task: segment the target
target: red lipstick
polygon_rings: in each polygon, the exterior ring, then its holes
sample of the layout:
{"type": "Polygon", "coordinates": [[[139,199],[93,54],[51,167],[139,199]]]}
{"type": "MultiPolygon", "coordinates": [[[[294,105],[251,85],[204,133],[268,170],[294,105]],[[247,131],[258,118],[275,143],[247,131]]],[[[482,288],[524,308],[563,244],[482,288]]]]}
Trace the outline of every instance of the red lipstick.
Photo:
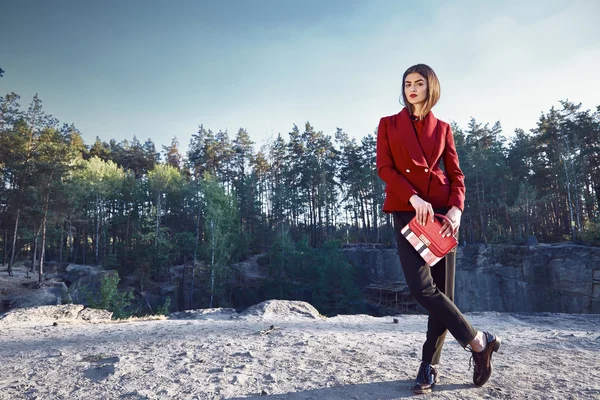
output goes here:
{"type": "Polygon", "coordinates": [[[410,97],[413,98],[418,96],[415,94],[410,94],[409,98],[410,97]]]}

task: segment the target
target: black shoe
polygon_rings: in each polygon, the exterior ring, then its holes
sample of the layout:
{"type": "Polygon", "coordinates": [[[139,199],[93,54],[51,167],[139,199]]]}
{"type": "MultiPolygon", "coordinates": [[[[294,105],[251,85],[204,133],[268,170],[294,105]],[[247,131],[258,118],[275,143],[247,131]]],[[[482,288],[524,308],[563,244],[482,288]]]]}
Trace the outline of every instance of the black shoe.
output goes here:
{"type": "Polygon", "coordinates": [[[420,366],[413,390],[414,394],[420,394],[431,393],[433,388],[438,381],[437,377],[438,373],[437,369],[433,365],[426,363],[422,362],[420,366]]]}
{"type": "Polygon", "coordinates": [[[493,352],[497,352],[501,344],[501,339],[488,332],[483,332],[487,340],[487,344],[483,351],[480,352],[476,352],[471,349],[472,357],[474,364],[474,368],[473,381],[476,386],[479,387],[485,384],[488,380],[492,371],[492,365],[491,360],[493,352]]]}

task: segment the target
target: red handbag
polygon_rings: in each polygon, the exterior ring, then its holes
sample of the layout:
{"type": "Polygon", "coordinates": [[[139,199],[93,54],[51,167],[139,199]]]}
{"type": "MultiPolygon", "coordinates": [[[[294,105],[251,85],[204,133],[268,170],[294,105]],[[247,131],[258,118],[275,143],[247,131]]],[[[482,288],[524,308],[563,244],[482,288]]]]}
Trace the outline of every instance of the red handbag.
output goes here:
{"type": "MultiPolygon", "coordinates": [[[[435,217],[433,223],[428,219],[425,225],[418,224],[416,216],[408,222],[409,223],[402,228],[401,232],[411,245],[415,248],[430,267],[434,266],[438,262],[457,247],[458,243],[454,236],[444,237],[439,233],[442,227],[442,223],[435,217]]],[[[441,214],[435,214],[436,217],[448,220],[447,217],[441,214]]]]}

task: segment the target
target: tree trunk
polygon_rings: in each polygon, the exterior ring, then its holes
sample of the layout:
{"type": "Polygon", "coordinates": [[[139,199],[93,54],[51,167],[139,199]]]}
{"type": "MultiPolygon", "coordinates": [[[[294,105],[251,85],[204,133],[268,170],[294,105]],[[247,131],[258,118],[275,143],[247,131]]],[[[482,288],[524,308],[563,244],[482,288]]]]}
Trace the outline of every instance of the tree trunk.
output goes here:
{"type": "Polygon", "coordinates": [[[320,191],[318,191],[319,194],[317,200],[318,215],[317,213],[318,219],[318,225],[316,241],[317,243],[321,243],[322,241],[322,235],[323,227],[322,220],[323,222],[322,213],[322,204],[320,191]]]}
{"type": "MultiPolygon", "coordinates": [[[[330,216],[330,209],[333,207],[330,207],[330,199],[327,195],[325,198],[325,234],[326,238],[324,239],[328,240],[330,236],[330,227],[331,223],[330,216]]],[[[326,190],[327,193],[327,187],[325,190],[326,190]]]]}
{"type": "Polygon", "coordinates": [[[569,211],[569,224],[571,236],[571,240],[576,240],[575,227],[575,222],[573,208],[571,192],[571,184],[566,161],[564,159],[562,163],[564,168],[565,177],[567,186],[567,203],[569,211]]]}
{"type": "Polygon", "coordinates": [[[126,260],[128,256],[128,252],[131,246],[130,233],[130,223],[131,213],[128,209],[124,211],[127,212],[127,222],[125,236],[124,242],[125,242],[124,250],[125,254],[125,258],[126,260]]]}
{"type": "Polygon", "coordinates": [[[531,230],[530,225],[530,218],[529,199],[529,195],[527,192],[526,197],[526,230],[525,235],[526,237],[530,235],[531,230]]]}
{"type": "Polygon", "coordinates": [[[584,194],[586,212],[587,216],[588,219],[592,219],[593,215],[594,203],[590,188],[591,188],[591,184],[589,180],[587,179],[588,177],[586,175],[585,183],[584,188],[585,186],[585,196],[584,194]]]}
{"type": "Polygon", "coordinates": [[[73,235],[71,243],[72,247],[73,247],[71,257],[71,261],[76,264],[77,262],[77,258],[78,252],[80,245],[79,240],[80,242],[80,235],[78,234],[78,230],[76,230],[75,235],[73,235]]]}
{"type": "MultiPolygon", "coordinates": [[[[103,260],[106,259],[107,253],[109,249],[108,233],[107,229],[108,230],[110,226],[108,223],[103,223],[102,226],[102,233],[103,253],[103,260]]],[[[107,222],[107,221],[111,220],[112,216],[109,209],[109,213],[107,216],[107,208],[103,205],[101,209],[102,220],[107,222]]]]}
{"type": "Polygon", "coordinates": [[[14,261],[16,246],[16,242],[18,229],[20,213],[21,210],[20,207],[17,210],[13,238],[11,256],[9,261],[8,268],[8,272],[9,276],[13,276],[12,267],[14,261]]]}
{"type": "Polygon", "coordinates": [[[200,229],[201,223],[200,225],[201,217],[201,202],[199,202],[198,209],[196,229],[196,237],[194,250],[193,255],[192,276],[191,283],[190,300],[190,304],[189,306],[191,310],[193,306],[193,296],[195,277],[195,268],[197,260],[197,250],[199,245],[200,229]]]}
{"type": "Polygon", "coordinates": [[[311,188],[308,192],[309,196],[309,219],[308,228],[310,229],[311,235],[311,245],[315,247],[315,237],[314,226],[315,228],[314,219],[314,210],[313,193],[311,188]]]}
{"type": "Polygon", "coordinates": [[[215,231],[214,220],[211,220],[210,227],[211,225],[211,237],[212,235],[211,242],[211,292],[209,308],[213,307],[214,292],[215,284],[215,244],[216,246],[215,239],[215,231]]]}
{"type": "MultiPolygon", "coordinates": [[[[376,186],[374,183],[373,188],[372,199],[373,222],[373,237],[375,242],[378,243],[380,242],[379,234],[378,229],[378,222],[377,197],[376,186]]],[[[377,181],[372,181],[375,183],[377,181]]]]}
{"type": "Polygon", "coordinates": [[[355,226],[356,232],[355,243],[358,243],[360,231],[359,224],[358,213],[357,208],[358,208],[356,204],[355,203],[353,208],[354,214],[355,226]]]}
{"type": "Polygon", "coordinates": [[[100,231],[100,200],[99,195],[97,195],[96,204],[96,236],[95,249],[95,253],[96,265],[100,264],[99,263],[99,253],[100,231]]]}
{"type": "Polygon", "coordinates": [[[482,189],[483,184],[480,185],[479,176],[476,172],[476,190],[477,196],[478,210],[481,234],[483,240],[487,245],[487,238],[486,227],[484,221],[484,209],[482,189]]]}
{"type": "MultiPolygon", "coordinates": [[[[40,227],[34,236],[33,255],[32,263],[30,271],[30,272],[34,273],[37,261],[38,239],[42,229],[42,225],[41,224],[40,227]]],[[[35,231],[35,226],[34,229],[35,231]]]]}
{"type": "Polygon", "coordinates": [[[74,240],[72,232],[72,229],[71,216],[69,213],[68,224],[68,235],[67,240],[68,252],[69,254],[67,260],[71,260],[75,262],[73,255],[74,253],[74,240]]]}
{"type": "Polygon", "coordinates": [[[44,214],[41,228],[42,230],[42,240],[40,256],[39,272],[38,281],[38,285],[41,285],[42,277],[44,272],[43,267],[45,256],[46,232],[46,226],[48,210],[49,206],[50,188],[50,183],[52,179],[54,172],[54,170],[50,176],[47,187],[47,191],[45,200],[44,205],[44,214]]]}
{"type": "MultiPolygon", "coordinates": [[[[66,244],[67,238],[66,239],[64,230],[61,233],[59,240],[59,262],[61,262],[62,264],[63,258],[63,248],[66,244]]],[[[64,228],[64,220],[62,226],[64,228]]]]}
{"type": "Polygon", "coordinates": [[[366,221],[366,224],[364,230],[364,234],[365,242],[370,242],[369,238],[371,229],[370,220],[370,216],[368,210],[368,201],[366,197],[361,192],[361,209],[363,221],[364,225],[366,221]]]}
{"type": "Polygon", "coordinates": [[[359,191],[358,196],[359,203],[360,209],[360,213],[362,222],[363,230],[363,242],[366,242],[366,237],[365,233],[368,229],[368,225],[365,216],[365,209],[362,195],[359,191]]]}
{"type": "Polygon", "coordinates": [[[83,240],[81,244],[82,250],[82,264],[84,264],[85,266],[86,260],[86,254],[87,234],[85,230],[85,228],[83,228],[82,237],[83,235],[83,240]]]}
{"type": "Polygon", "coordinates": [[[3,242],[4,246],[3,253],[3,264],[4,266],[7,262],[8,248],[8,230],[9,229],[5,228],[4,233],[4,238],[3,242]]]}
{"type": "MultiPolygon", "coordinates": [[[[113,224],[113,228],[111,233],[112,235],[111,254],[116,254],[117,233],[117,226],[113,224]]],[[[112,213],[111,218],[115,216],[117,213],[117,206],[116,201],[113,201],[111,206],[112,210],[111,215],[112,213]]],[[[121,214],[119,211],[119,216],[121,216],[121,214]]],[[[119,226],[121,225],[120,223],[119,226]]]]}
{"type": "Polygon", "coordinates": [[[161,204],[161,196],[160,191],[157,195],[157,208],[156,223],[155,242],[155,249],[159,248],[158,247],[159,227],[160,222],[161,204]]]}
{"type": "Polygon", "coordinates": [[[42,239],[40,255],[39,271],[38,280],[38,285],[41,285],[42,277],[44,273],[43,267],[45,255],[46,232],[46,231],[47,209],[45,211],[43,220],[42,225],[42,239]]]}

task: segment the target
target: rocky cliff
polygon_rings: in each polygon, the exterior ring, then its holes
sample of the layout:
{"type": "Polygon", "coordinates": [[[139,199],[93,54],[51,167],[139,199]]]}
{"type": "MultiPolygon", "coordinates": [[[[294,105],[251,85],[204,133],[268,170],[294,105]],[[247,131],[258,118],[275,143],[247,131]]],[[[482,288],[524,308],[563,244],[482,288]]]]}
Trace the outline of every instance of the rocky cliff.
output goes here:
{"type": "MultiPolygon", "coordinates": [[[[533,246],[494,245],[460,246],[457,251],[456,302],[462,311],[535,312],[600,313],[600,248],[568,244],[558,244],[554,245],[541,244],[533,246]]],[[[404,279],[396,249],[384,249],[357,247],[344,250],[351,263],[357,268],[363,269],[371,282],[403,281],[404,279]]]]}
{"type": "MultiPolygon", "coordinates": [[[[534,246],[486,245],[460,246],[457,251],[456,302],[462,311],[600,313],[600,248],[566,244],[547,245],[539,244],[534,246]]],[[[61,275],[61,279],[44,281],[41,290],[37,289],[37,278],[26,273],[27,268],[16,268],[15,277],[0,275],[0,313],[11,306],[24,307],[45,304],[61,304],[63,300],[81,302],[77,289],[83,287],[99,288],[101,274],[92,267],[69,265],[66,269],[47,276],[61,275]]],[[[404,277],[396,249],[377,248],[361,246],[345,248],[344,252],[350,263],[363,272],[359,287],[365,287],[371,283],[383,284],[398,281],[396,288],[401,287],[404,277]]],[[[190,296],[191,268],[186,269],[172,268],[173,284],[157,286],[152,290],[147,290],[144,295],[145,302],[155,307],[164,303],[166,295],[172,297],[173,309],[197,308],[206,302],[199,284],[195,286],[193,301],[190,296]]],[[[241,309],[265,300],[265,295],[260,291],[261,283],[266,277],[259,264],[259,255],[237,265],[244,286],[234,290],[232,294],[234,305],[241,309]]],[[[195,279],[206,280],[199,267],[195,279]]],[[[128,282],[130,287],[138,286],[136,282],[128,282]]],[[[115,271],[100,271],[109,274],[115,271]]]]}

